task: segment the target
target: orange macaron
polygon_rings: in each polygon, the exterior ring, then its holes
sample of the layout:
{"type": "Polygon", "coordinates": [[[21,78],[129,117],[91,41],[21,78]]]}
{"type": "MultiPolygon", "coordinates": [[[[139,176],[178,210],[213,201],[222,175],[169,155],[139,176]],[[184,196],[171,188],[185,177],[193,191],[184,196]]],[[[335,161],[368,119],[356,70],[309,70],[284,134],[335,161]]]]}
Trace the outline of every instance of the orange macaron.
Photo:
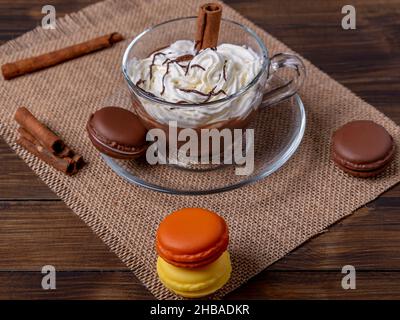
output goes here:
{"type": "Polygon", "coordinates": [[[217,214],[211,211],[199,208],[184,208],[169,215],[161,222],[157,231],[156,240],[156,248],[159,255],[167,262],[178,267],[189,268],[195,268],[205,266],[218,259],[227,248],[229,240],[228,229],[227,225],[224,219],[217,214]]]}

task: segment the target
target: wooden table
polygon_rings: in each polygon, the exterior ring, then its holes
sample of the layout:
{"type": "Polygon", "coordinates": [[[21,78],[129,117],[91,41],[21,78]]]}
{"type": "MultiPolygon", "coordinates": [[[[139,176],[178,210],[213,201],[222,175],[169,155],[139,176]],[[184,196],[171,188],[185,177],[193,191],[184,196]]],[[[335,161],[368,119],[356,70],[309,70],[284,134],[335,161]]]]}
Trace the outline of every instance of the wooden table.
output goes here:
{"type": "MultiPolygon", "coordinates": [[[[57,196],[49,190],[11,150],[1,139],[0,142],[0,299],[43,298],[110,299],[152,299],[151,295],[125,266],[57,196]],[[55,265],[57,272],[57,289],[52,291],[41,290],[41,267],[47,264],[55,265]]],[[[349,1],[335,0],[316,1],[310,0],[276,0],[254,1],[232,0],[226,2],[250,19],[278,38],[400,124],[400,0],[351,0],[357,11],[357,29],[344,31],[341,27],[341,8],[349,1]]],[[[324,233],[314,238],[273,265],[228,296],[229,299],[248,298],[344,298],[400,298],[400,187],[395,187],[348,218],[341,221],[324,233]],[[341,268],[347,264],[354,265],[357,271],[357,290],[343,290],[341,286],[341,268]]],[[[39,25],[42,17],[41,8],[50,1],[0,0],[0,41],[5,42],[39,25]]],[[[96,1],[86,0],[52,0],[59,16],[77,10],[96,1]]]]}

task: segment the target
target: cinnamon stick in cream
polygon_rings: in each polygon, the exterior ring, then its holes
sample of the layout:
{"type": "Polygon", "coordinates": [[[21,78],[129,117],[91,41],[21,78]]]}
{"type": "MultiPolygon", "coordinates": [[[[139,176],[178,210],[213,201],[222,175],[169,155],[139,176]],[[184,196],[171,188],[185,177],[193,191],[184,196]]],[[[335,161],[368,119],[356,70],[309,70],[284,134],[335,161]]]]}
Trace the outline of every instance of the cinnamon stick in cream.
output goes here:
{"type": "Polygon", "coordinates": [[[123,36],[118,33],[112,33],[91,40],[67,47],[62,49],[37,56],[25,59],[10,63],[4,64],[1,68],[4,79],[8,80],[19,76],[53,66],[72,59],[106,48],[110,47],[115,43],[123,40],[123,36]]]}
{"type": "Polygon", "coordinates": [[[222,5],[215,3],[208,3],[203,5],[199,8],[199,12],[197,20],[197,30],[195,42],[195,47],[197,51],[207,48],[213,48],[217,46],[221,19],[222,15],[222,5]]]}

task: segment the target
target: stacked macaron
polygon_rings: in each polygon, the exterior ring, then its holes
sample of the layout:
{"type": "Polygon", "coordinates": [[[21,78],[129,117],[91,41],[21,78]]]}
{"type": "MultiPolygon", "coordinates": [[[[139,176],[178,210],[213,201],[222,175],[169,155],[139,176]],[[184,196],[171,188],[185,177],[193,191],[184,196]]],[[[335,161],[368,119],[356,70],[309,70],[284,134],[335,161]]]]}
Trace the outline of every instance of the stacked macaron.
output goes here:
{"type": "Polygon", "coordinates": [[[227,249],[229,238],[227,225],[223,218],[213,212],[198,208],[185,208],[171,214],[162,221],[158,229],[156,237],[156,248],[159,255],[157,262],[157,272],[162,283],[173,292],[184,297],[193,298],[203,297],[213,293],[219,289],[230,279],[231,267],[230,257],[227,249]]]}

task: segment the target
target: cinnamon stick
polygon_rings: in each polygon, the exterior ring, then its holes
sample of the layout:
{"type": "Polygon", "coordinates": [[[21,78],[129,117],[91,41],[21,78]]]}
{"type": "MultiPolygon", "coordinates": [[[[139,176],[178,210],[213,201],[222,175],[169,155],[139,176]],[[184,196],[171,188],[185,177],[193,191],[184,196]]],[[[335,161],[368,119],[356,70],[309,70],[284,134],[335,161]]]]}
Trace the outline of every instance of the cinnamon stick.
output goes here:
{"type": "Polygon", "coordinates": [[[31,142],[31,143],[40,145],[40,144],[36,139],[36,138],[31,135],[25,128],[21,127],[20,126],[17,130],[21,137],[25,138],[26,139],[31,142]]]}
{"type": "Polygon", "coordinates": [[[77,154],[72,157],[71,162],[72,162],[74,167],[73,168],[73,174],[77,173],[79,170],[83,168],[86,163],[85,162],[82,156],[77,154]]]}
{"type": "Polygon", "coordinates": [[[221,19],[222,15],[222,5],[215,3],[208,3],[203,5],[199,8],[199,12],[197,20],[197,29],[195,43],[195,50],[199,51],[206,48],[214,48],[217,46],[221,19]]]}
{"type": "Polygon", "coordinates": [[[116,32],[93,39],[55,51],[10,63],[4,64],[1,68],[4,79],[8,80],[25,74],[33,72],[56,65],[69,60],[74,59],[99,50],[110,47],[114,44],[124,39],[122,35],[116,32]]]}
{"type": "Polygon", "coordinates": [[[28,151],[56,169],[66,174],[70,175],[74,173],[74,165],[72,161],[70,161],[66,158],[60,158],[56,156],[44,147],[39,145],[34,144],[27,139],[22,136],[18,138],[17,143],[28,151]]]}
{"type": "MultiPolygon", "coordinates": [[[[57,157],[64,158],[71,158],[72,161],[76,156],[75,160],[79,160],[79,162],[81,157],[83,160],[82,156],[74,154],[74,151],[67,146],[65,146],[63,150],[59,153],[56,154],[57,157]]],[[[30,133],[24,128],[20,126],[17,130],[21,137],[25,138],[26,139],[32,143],[37,145],[41,145],[41,143],[30,133]]]]}
{"type": "Polygon", "coordinates": [[[64,142],[55,134],[43,124],[38,120],[24,107],[21,107],[17,109],[14,117],[17,122],[33,137],[43,146],[49,150],[54,153],[58,153],[62,152],[65,146],[64,142]]]}
{"type": "Polygon", "coordinates": [[[72,151],[68,146],[65,146],[63,150],[59,153],[58,152],[57,156],[62,157],[68,157],[72,158],[74,155],[73,149],[72,151]]]}

